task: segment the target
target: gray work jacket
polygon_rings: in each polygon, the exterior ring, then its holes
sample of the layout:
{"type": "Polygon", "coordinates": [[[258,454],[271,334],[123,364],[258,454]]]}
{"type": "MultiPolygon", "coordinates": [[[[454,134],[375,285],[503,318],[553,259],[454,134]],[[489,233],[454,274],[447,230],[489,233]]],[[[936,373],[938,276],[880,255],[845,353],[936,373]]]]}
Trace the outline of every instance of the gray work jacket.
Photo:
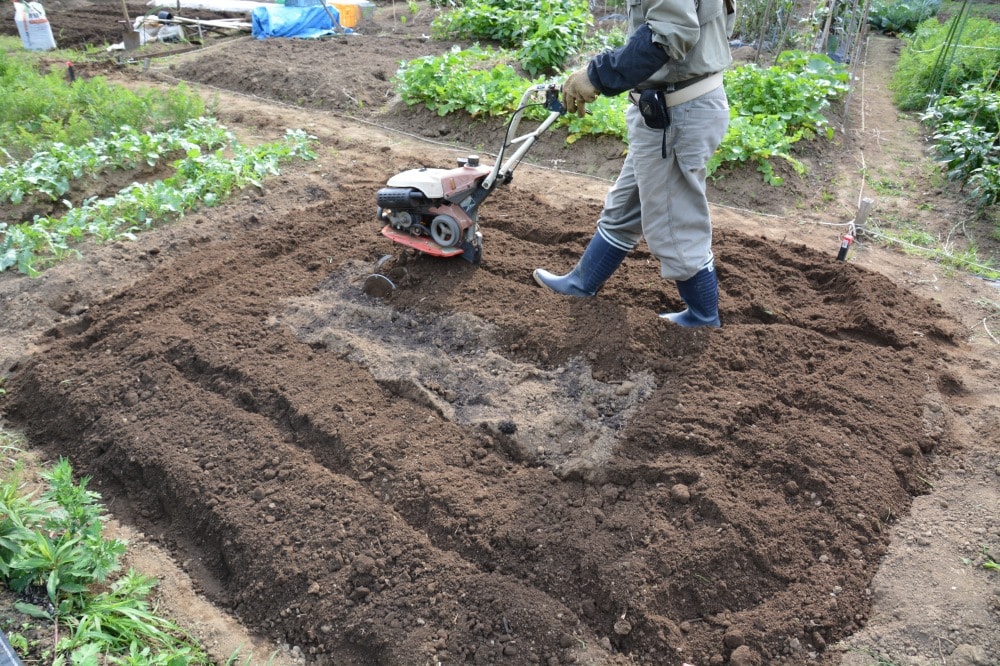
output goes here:
{"type": "Polygon", "coordinates": [[[721,71],[732,63],[729,40],[735,24],[735,10],[731,0],[628,0],[628,35],[646,23],[653,32],[653,39],[669,56],[668,62],[645,81],[637,88],[662,88],[671,83],[679,83],[721,71]]]}

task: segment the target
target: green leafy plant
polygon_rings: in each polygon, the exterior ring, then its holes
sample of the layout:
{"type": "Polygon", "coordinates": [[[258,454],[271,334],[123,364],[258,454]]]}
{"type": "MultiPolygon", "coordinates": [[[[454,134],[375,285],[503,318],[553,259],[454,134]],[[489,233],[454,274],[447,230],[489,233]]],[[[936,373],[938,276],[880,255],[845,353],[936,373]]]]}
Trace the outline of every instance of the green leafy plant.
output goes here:
{"type": "Polygon", "coordinates": [[[0,144],[11,159],[23,159],[53,143],[61,143],[72,146],[80,145],[96,137],[109,135],[123,126],[156,132],[183,125],[186,121],[205,115],[205,104],[187,85],[180,84],[163,91],[155,90],[135,91],[111,83],[102,77],[78,79],[71,85],[66,84],[64,68],[55,67],[47,74],[38,74],[38,55],[31,52],[0,52],[0,128],[0,144]]]}
{"type": "Polygon", "coordinates": [[[1000,200],[1000,91],[988,89],[985,83],[966,84],[958,95],[939,98],[920,118],[932,128],[933,152],[936,160],[944,166],[948,180],[959,183],[964,190],[966,186],[979,214],[1000,200]]]}
{"type": "Polygon", "coordinates": [[[874,0],[871,4],[868,17],[869,23],[876,31],[896,34],[913,32],[920,23],[938,13],[941,5],[941,0],[898,0],[894,1],[874,0]]]}
{"type": "Polygon", "coordinates": [[[510,52],[477,46],[463,50],[456,46],[441,56],[428,56],[402,64],[395,77],[396,90],[408,105],[421,104],[443,116],[455,111],[465,111],[474,117],[504,115],[510,112],[528,86],[542,80],[527,81],[513,71],[509,64],[510,52]]]}
{"type": "MultiPolygon", "coordinates": [[[[708,165],[712,174],[725,164],[756,164],[767,182],[779,186],[783,179],[774,171],[773,160],[783,160],[800,174],[805,166],[791,154],[792,146],[798,141],[820,136],[831,138],[834,132],[825,115],[832,102],[843,96],[848,88],[846,70],[826,56],[793,51],[783,53],[773,67],[765,69],[746,64],[726,73],[732,117],[729,129],[718,151],[708,165]]],[[[446,54],[421,58],[402,64],[394,81],[396,89],[408,105],[422,104],[441,115],[463,111],[474,117],[510,115],[527,87],[545,79],[525,80],[509,66],[510,51],[475,47],[464,50],[455,47],[446,54]]],[[[610,98],[602,96],[587,106],[589,113],[582,118],[572,115],[564,116],[557,125],[568,130],[566,142],[570,144],[587,135],[607,135],[627,141],[624,112],[629,103],[624,95],[610,98]]],[[[539,109],[529,109],[526,116],[538,118],[545,113],[539,109]]]]}
{"type": "MultiPolygon", "coordinates": [[[[502,117],[511,114],[528,86],[546,81],[542,78],[527,80],[517,74],[508,64],[511,52],[500,49],[486,49],[476,46],[464,50],[457,48],[439,56],[430,56],[404,63],[397,73],[395,81],[396,90],[409,105],[422,104],[441,115],[462,111],[474,117],[502,117]]],[[[584,135],[608,135],[626,140],[624,110],[628,103],[624,96],[610,98],[600,97],[587,107],[590,112],[583,118],[564,116],[558,124],[569,128],[567,143],[572,143],[584,135]]],[[[536,107],[525,111],[527,118],[539,119],[547,113],[536,107]]]]}
{"type": "Polygon", "coordinates": [[[1000,571],[1000,565],[993,556],[989,552],[989,548],[983,545],[982,549],[983,563],[982,565],[985,569],[993,571],[1000,571]]]}
{"type": "MultiPolygon", "coordinates": [[[[131,570],[114,579],[126,546],[121,540],[104,538],[102,532],[105,515],[98,494],[87,489],[88,477],[75,482],[69,461],[62,459],[42,476],[48,487],[37,500],[22,492],[19,470],[0,481],[0,575],[13,591],[43,590],[47,603],[16,602],[16,610],[52,624],[56,657],[51,663],[95,664],[100,663],[194,665],[211,663],[205,651],[177,625],[156,615],[148,601],[156,582],[131,570]]],[[[21,648],[28,649],[28,643],[22,634],[21,648]]]]}
{"type": "MultiPolygon", "coordinates": [[[[12,589],[21,593],[29,587],[44,588],[51,603],[60,613],[75,610],[77,595],[91,583],[102,582],[117,568],[119,556],[124,553],[124,542],[103,539],[101,517],[96,494],[86,490],[87,478],[75,485],[68,461],[63,459],[42,477],[49,483],[49,489],[43,496],[43,503],[32,511],[12,512],[6,507],[11,514],[11,540],[3,545],[11,557],[5,559],[4,572],[12,589]],[[40,525],[41,530],[29,529],[40,525]],[[29,522],[23,522],[27,515],[29,522]]],[[[22,604],[27,613],[37,614],[45,612],[29,604],[22,604]]],[[[3,498],[11,501],[9,489],[3,498]]]]}
{"type": "Polygon", "coordinates": [[[574,115],[568,115],[563,117],[561,124],[567,127],[568,131],[566,143],[571,144],[586,135],[598,136],[603,135],[615,137],[627,143],[627,129],[625,119],[625,110],[630,103],[625,96],[609,97],[601,97],[587,105],[588,113],[582,117],[574,115]]]}
{"type": "Polygon", "coordinates": [[[625,26],[623,21],[621,22],[604,22],[600,24],[600,29],[589,33],[580,48],[580,53],[596,53],[617,48],[625,44],[626,40],[625,26]]]}
{"type": "Polygon", "coordinates": [[[163,156],[197,147],[215,149],[232,141],[232,135],[213,118],[190,119],[183,127],[156,133],[149,132],[141,133],[124,126],[105,137],[96,137],[81,145],[71,146],[57,141],[22,162],[12,162],[5,166],[0,166],[0,204],[7,199],[16,205],[29,195],[43,195],[54,201],[70,190],[72,181],[113,169],[130,170],[143,165],[155,166],[163,156]]]}
{"type": "Polygon", "coordinates": [[[26,654],[29,648],[29,643],[27,638],[22,634],[15,632],[7,635],[8,642],[15,651],[20,654],[26,654]]]}
{"type": "Polygon", "coordinates": [[[773,161],[777,158],[784,160],[799,174],[805,173],[805,166],[797,159],[791,155],[790,149],[793,144],[802,138],[801,132],[788,133],[787,125],[778,117],[762,114],[740,115],[731,118],[727,132],[719,148],[708,163],[708,172],[713,175],[722,165],[746,163],[755,164],[767,183],[775,186],[783,184],[783,178],[774,171],[773,161]]]}
{"type": "Polygon", "coordinates": [[[805,166],[791,154],[792,145],[803,139],[811,139],[820,134],[829,139],[834,135],[825,114],[832,102],[844,96],[848,89],[848,76],[844,67],[822,54],[809,54],[798,51],[787,51],[780,54],[774,66],[765,69],[750,63],[727,71],[725,81],[731,109],[730,125],[719,149],[710,161],[708,167],[710,174],[715,173],[724,164],[754,163],[769,184],[780,185],[783,179],[774,172],[773,160],[782,159],[798,173],[804,172],[805,166]]]}
{"type": "Polygon", "coordinates": [[[435,19],[432,29],[434,36],[441,38],[489,39],[506,48],[516,49],[516,59],[531,76],[561,69],[567,58],[580,51],[593,21],[586,2],[578,0],[473,0],[435,19]]]}

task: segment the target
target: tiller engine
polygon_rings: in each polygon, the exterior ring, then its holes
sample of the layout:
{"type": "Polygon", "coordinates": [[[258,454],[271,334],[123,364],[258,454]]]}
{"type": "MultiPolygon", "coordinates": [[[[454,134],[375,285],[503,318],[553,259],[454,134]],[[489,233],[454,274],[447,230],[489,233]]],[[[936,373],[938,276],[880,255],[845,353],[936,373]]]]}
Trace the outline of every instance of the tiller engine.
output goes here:
{"type": "Polygon", "coordinates": [[[381,233],[395,242],[433,256],[446,257],[460,256],[475,264],[480,263],[482,254],[482,237],[478,223],[478,208],[495,187],[510,182],[516,167],[540,135],[548,129],[564,111],[560,98],[561,87],[557,84],[541,84],[530,87],[524,94],[508,125],[503,144],[492,167],[481,164],[478,155],[458,159],[458,166],[452,169],[432,168],[411,169],[393,176],[377,194],[377,218],[384,225],[381,233]],[[550,114],[534,131],[517,136],[518,126],[525,109],[541,104],[550,114]],[[538,93],[544,94],[544,102],[528,103],[538,93]],[[515,152],[504,162],[505,151],[517,145],[515,152]]]}

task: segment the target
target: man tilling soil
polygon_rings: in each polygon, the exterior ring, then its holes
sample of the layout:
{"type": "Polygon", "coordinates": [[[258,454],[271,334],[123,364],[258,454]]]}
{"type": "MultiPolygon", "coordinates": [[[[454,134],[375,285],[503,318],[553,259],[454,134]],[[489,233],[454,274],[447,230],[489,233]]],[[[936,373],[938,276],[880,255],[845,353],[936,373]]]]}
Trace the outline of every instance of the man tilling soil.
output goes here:
{"type": "Polygon", "coordinates": [[[582,116],[598,94],[613,96],[628,91],[633,103],[626,113],[630,150],[617,180],[607,196],[596,233],[573,271],[560,277],[540,268],[533,273],[539,285],[569,296],[594,296],[643,236],[660,265],[662,278],[677,280],[678,290],[687,307],[684,311],[662,313],[660,317],[686,327],[719,327],[718,286],[711,246],[712,228],[706,193],[706,165],[725,135],[730,115],[721,73],[732,61],[728,41],[736,16],[731,2],[719,0],[692,3],[685,0],[655,0],[628,5],[628,43],[617,49],[599,54],[587,66],[570,75],[563,87],[567,111],[582,116]]]}

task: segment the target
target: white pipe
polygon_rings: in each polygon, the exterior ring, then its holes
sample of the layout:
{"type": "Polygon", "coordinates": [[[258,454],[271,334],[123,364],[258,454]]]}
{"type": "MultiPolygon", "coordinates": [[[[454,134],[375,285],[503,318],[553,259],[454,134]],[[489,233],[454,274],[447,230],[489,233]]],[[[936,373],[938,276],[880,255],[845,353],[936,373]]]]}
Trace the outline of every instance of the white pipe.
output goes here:
{"type": "MultiPolygon", "coordinates": [[[[178,0],[177,5],[179,9],[238,13],[240,12],[251,13],[256,7],[272,5],[274,3],[262,2],[258,2],[254,0],[178,0]]],[[[162,0],[149,0],[146,6],[162,6],[162,0]]]]}

